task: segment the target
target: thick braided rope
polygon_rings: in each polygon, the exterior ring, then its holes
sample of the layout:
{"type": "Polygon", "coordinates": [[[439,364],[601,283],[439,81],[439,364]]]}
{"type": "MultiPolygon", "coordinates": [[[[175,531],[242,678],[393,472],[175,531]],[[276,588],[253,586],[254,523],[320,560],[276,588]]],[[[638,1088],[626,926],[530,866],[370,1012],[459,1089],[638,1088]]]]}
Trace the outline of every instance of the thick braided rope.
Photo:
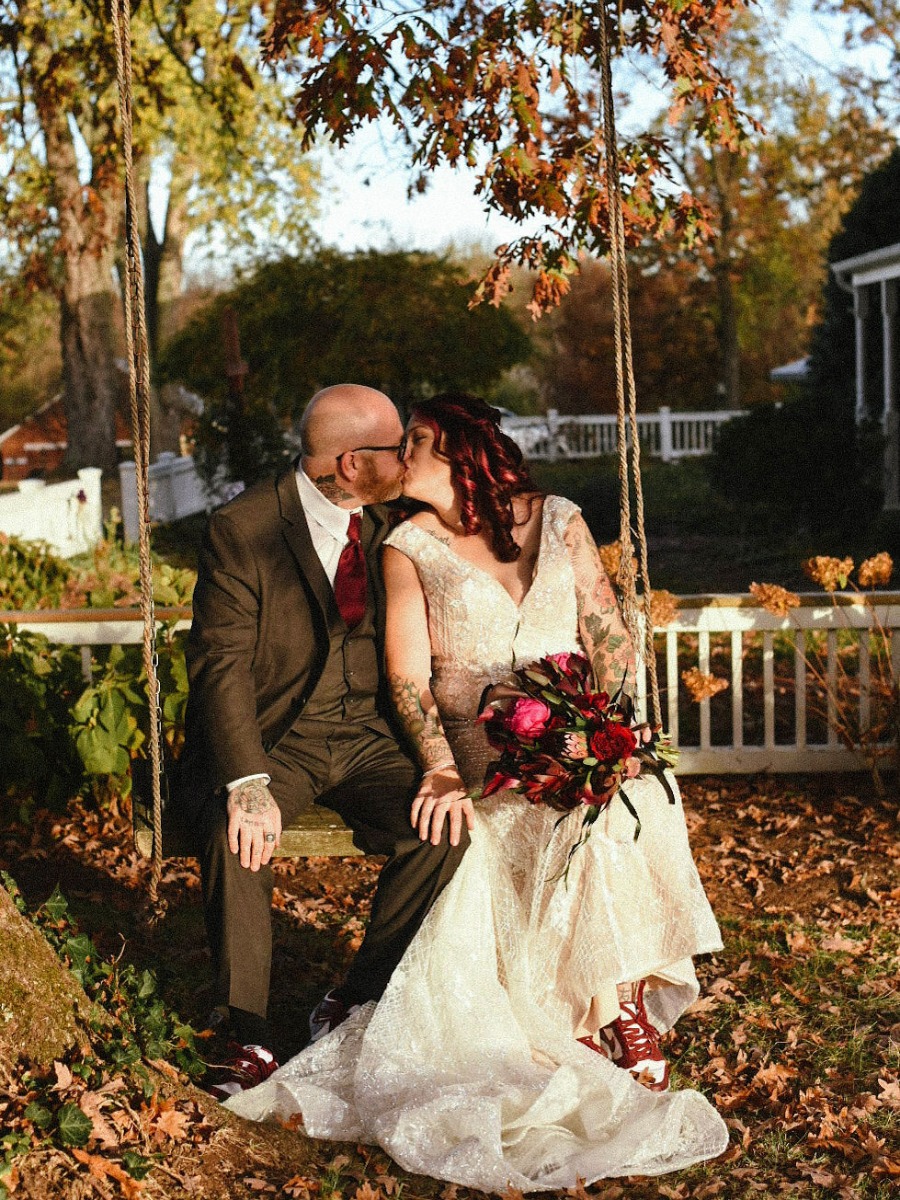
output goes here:
{"type": "Polygon", "coordinates": [[[618,454],[620,495],[620,541],[622,549],[618,581],[623,594],[623,615],[636,648],[641,642],[637,609],[636,582],[632,559],[630,508],[630,481],[634,484],[640,579],[642,585],[644,618],[644,657],[649,676],[654,723],[661,724],[661,707],[653,637],[649,572],[640,463],[640,449],[633,361],[625,240],[612,88],[611,55],[606,15],[603,11],[600,22],[602,110],[606,161],[606,182],[609,218],[613,308],[614,316],[618,454]],[[628,431],[631,444],[630,473],[628,453],[628,431]]]}
{"type": "Polygon", "coordinates": [[[150,887],[150,903],[156,918],[163,914],[157,891],[162,869],[162,809],[161,786],[162,760],[162,720],[158,674],[150,537],[149,479],[150,389],[150,365],[145,313],[144,281],[137,213],[133,160],[132,68],[129,0],[111,0],[110,8],[116,47],[117,79],[125,165],[125,280],[124,299],[127,361],[129,366],[129,392],[133,447],[135,460],[139,526],[139,569],[143,631],[143,659],[149,698],[150,735],[149,742],[152,772],[153,824],[153,850],[150,887]]]}

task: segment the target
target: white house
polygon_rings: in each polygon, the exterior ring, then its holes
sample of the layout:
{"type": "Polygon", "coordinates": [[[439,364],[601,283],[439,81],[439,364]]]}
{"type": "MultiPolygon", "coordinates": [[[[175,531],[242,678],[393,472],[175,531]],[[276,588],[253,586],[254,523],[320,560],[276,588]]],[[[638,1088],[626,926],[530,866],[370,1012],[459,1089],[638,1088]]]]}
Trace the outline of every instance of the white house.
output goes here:
{"type": "Polygon", "coordinates": [[[900,510],[900,417],[897,385],[898,335],[898,287],[900,283],[900,242],[830,265],[837,283],[853,296],[856,345],[856,422],[875,417],[880,420],[885,438],[885,509],[900,510]],[[881,320],[883,351],[883,384],[881,397],[871,397],[866,374],[866,336],[871,334],[872,320],[879,315],[881,320]],[[873,399],[881,402],[873,405],[873,399]]]}

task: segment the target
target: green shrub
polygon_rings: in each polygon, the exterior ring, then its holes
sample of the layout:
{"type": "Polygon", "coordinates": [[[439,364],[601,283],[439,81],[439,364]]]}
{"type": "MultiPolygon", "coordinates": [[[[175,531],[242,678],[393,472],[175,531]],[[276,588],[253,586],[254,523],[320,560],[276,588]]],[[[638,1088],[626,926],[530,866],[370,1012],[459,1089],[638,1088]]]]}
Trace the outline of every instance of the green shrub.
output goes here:
{"type": "Polygon", "coordinates": [[[73,570],[66,561],[53,553],[45,543],[26,540],[0,533],[0,610],[14,611],[58,607],[73,570]]]}

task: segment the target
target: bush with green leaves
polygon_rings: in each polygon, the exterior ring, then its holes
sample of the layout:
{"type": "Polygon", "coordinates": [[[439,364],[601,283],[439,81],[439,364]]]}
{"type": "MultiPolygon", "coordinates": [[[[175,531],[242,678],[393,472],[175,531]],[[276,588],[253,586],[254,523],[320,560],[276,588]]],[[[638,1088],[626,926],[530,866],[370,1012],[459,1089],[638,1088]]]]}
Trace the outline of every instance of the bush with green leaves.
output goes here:
{"type": "MultiPolygon", "coordinates": [[[[0,687],[5,700],[0,712],[0,736],[4,749],[0,759],[0,790],[14,800],[23,819],[34,806],[61,808],[79,791],[90,790],[100,804],[131,792],[131,760],[144,751],[149,721],[149,704],[140,646],[111,646],[94,657],[90,683],[83,678],[80,655],[74,647],[53,645],[42,635],[20,631],[16,626],[0,626],[0,687]]],[[[168,629],[160,633],[158,674],[163,702],[164,736],[172,749],[180,748],[188,686],[182,639],[168,629]]]]}
{"type": "Polygon", "coordinates": [[[54,608],[59,606],[66,587],[73,573],[71,566],[52,551],[46,543],[27,540],[0,532],[0,610],[12,611],[54,608]]]}
{"type": "Polygon", "coordinates": [[[49,808],[61,808],[79,789],[83,781],[84,767],[69,732],[70,710],[84,687],[79,652],[73,647],[51,645],[45,636],[21,631],[16,626],[0,625],[0,693],[4,697],[0,712],[0,795],[15,795],[20,805],[20,815],[26,815],[28,806],[36,801],[49,808]]]}

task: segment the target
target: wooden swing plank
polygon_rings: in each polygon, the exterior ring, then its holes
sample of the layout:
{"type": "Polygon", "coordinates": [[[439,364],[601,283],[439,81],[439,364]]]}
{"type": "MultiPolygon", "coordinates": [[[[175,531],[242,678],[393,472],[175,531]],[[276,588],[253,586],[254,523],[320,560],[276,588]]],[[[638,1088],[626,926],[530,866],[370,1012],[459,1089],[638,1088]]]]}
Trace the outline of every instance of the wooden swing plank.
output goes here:
{"type": "MultiPolygon", "coordinates": [[[[365,853],[353,843],[353,834],[336,813],[327,808],[314,805],[291,826],[283,831],[280,847],[275,851],[274,857],[351,856],[365,853]]],[[[148,859],[152,856],[153,841],[152,810],[143,800],[133,796],[134,832],[135,846],[142,857],[148,859]]],[[[163,817],[163,857],[185,857],[196,856],[197,850],[189,831],[163,817]]]]}

